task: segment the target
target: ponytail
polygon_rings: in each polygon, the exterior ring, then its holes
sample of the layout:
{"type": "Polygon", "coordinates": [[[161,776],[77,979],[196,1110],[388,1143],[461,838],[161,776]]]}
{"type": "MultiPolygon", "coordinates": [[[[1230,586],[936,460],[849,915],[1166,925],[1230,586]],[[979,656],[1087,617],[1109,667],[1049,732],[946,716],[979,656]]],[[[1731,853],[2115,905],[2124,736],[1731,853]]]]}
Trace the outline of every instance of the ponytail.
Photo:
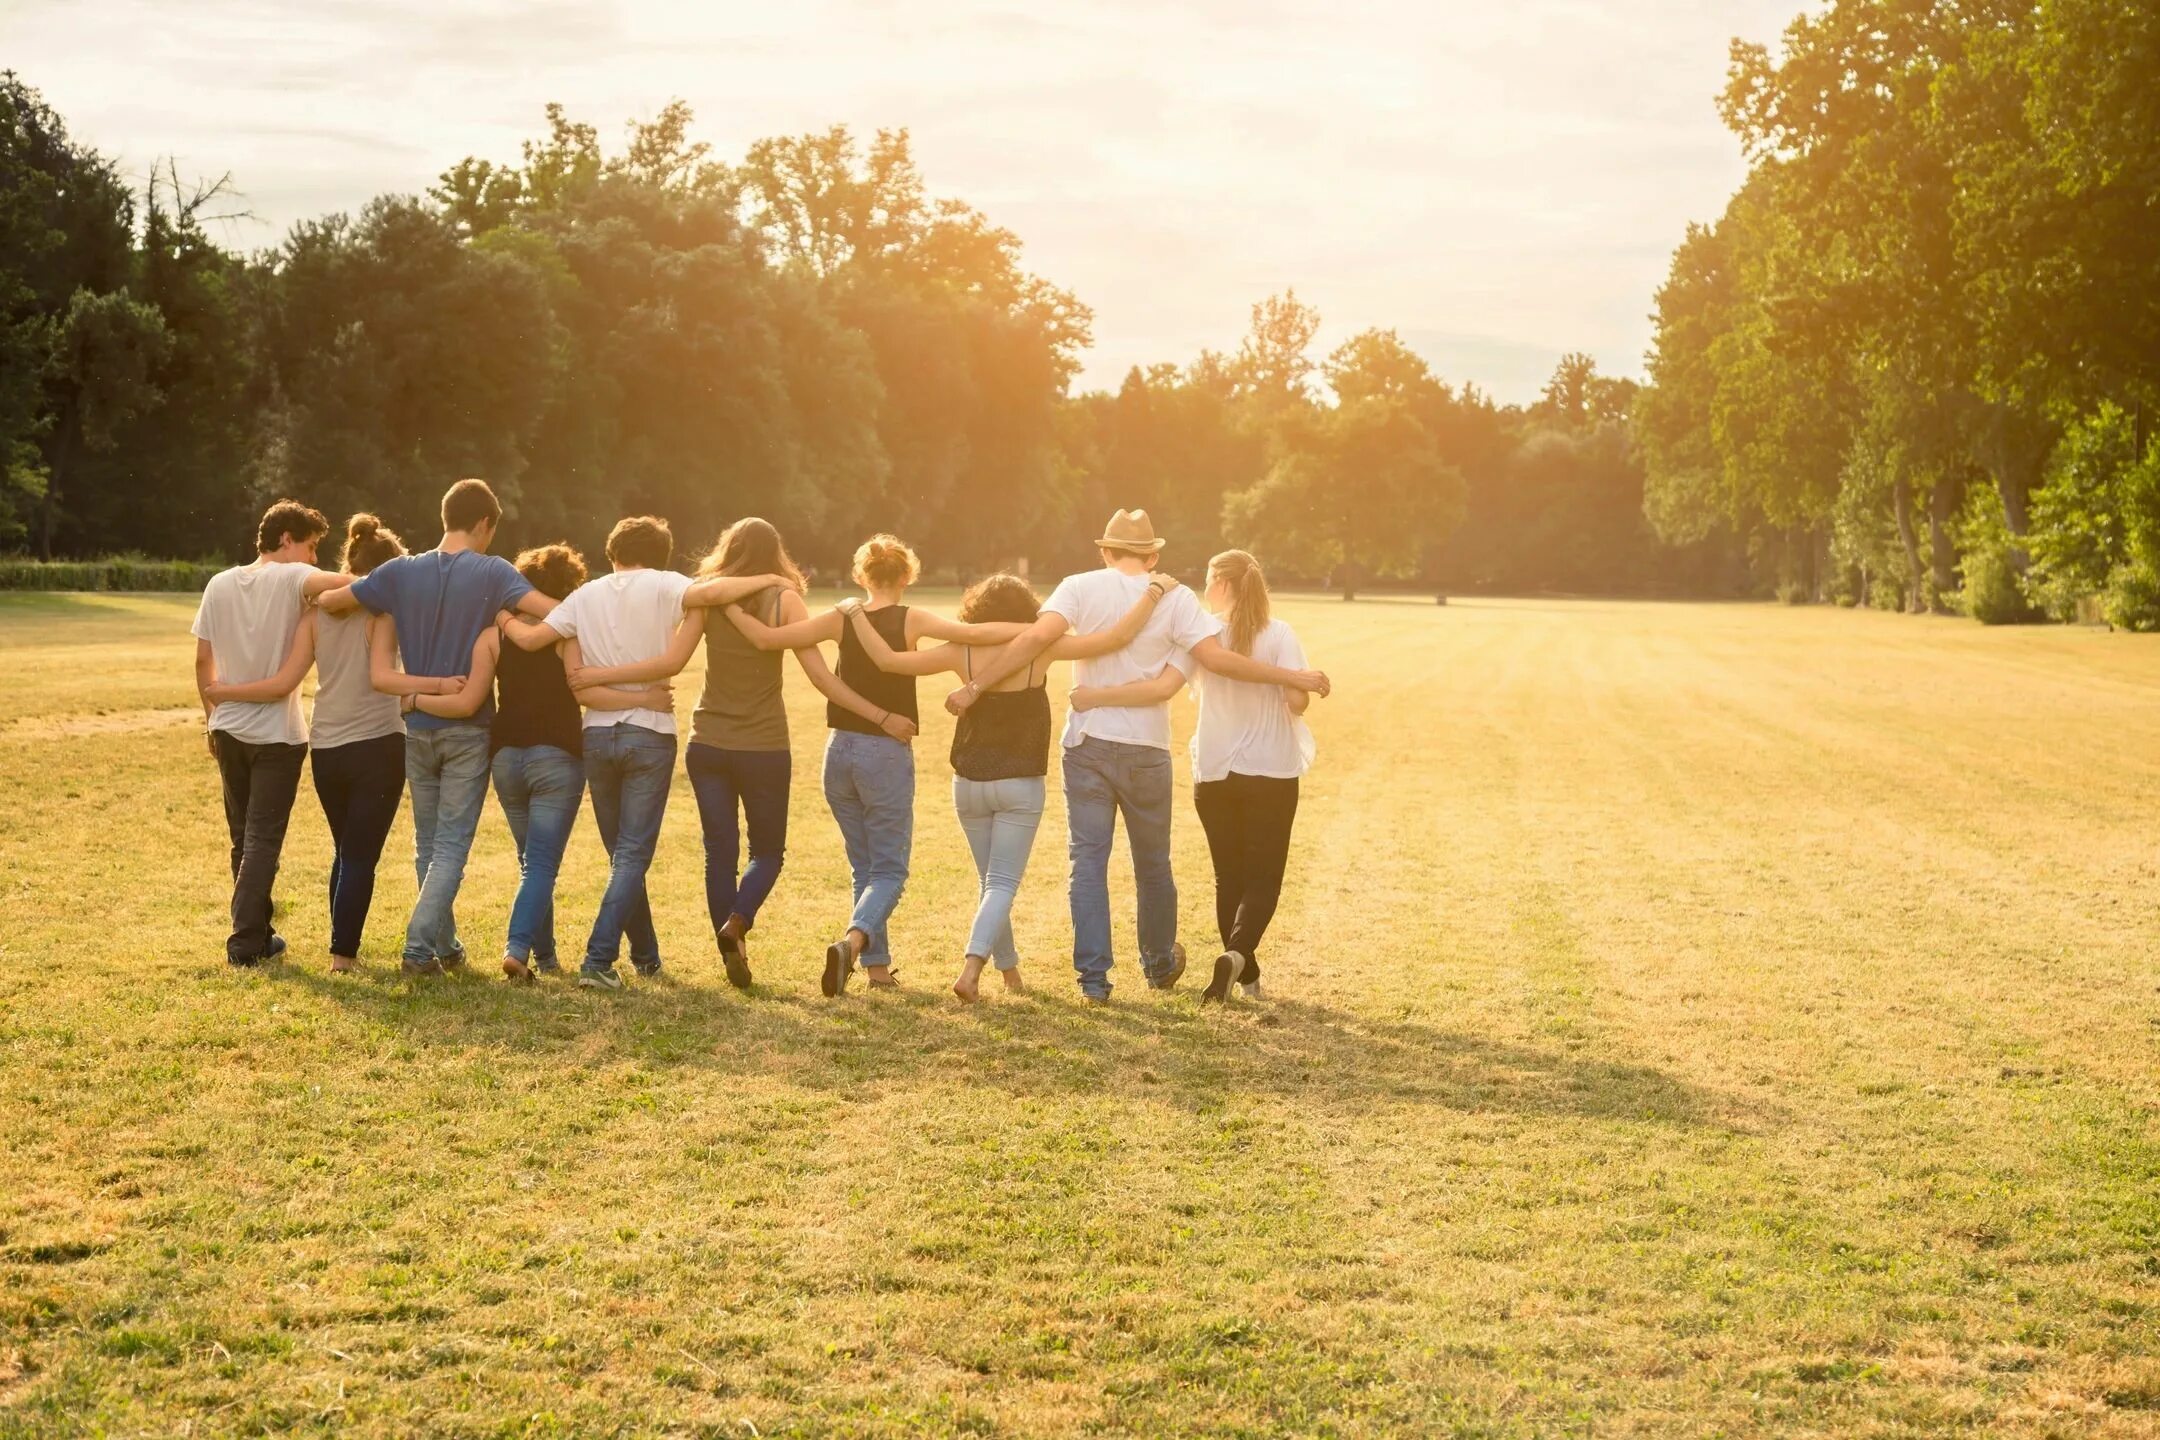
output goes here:
{"type": "Polygon", "coordinates": [[[1229,550],[1216,555],[1209,562],[1209,584],[1220,582],[1226,586],[1230,601],[1226,619],[1226,644],[1235,653],[1250,657],[1257,637],[1270,622],[1270,598],[1265,576],[1257,560],[1250,553],[1240,550],[1229,550]]]}

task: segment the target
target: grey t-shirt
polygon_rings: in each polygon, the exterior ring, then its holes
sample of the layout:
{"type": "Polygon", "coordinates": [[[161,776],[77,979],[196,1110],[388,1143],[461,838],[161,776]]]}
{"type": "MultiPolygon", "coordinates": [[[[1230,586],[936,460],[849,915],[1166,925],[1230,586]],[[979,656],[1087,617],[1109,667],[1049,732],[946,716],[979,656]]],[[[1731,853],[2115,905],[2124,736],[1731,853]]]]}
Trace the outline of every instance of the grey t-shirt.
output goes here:
{"type": "Polygon", "coordinates": [[[316,617],[316,664],[318,681],[312,718],[312,744],[318,751],[405,732],[398,696],[375,691],[370,680],[370,617],[363,609],[340,614],[321,611],[316,617]]]}
{"type": "MultiPolygon", "coordinates": [[[[308,564],[260,561],[220,572],[206,585],[190,632],[210,644],[217,681],[230,684],[245,684],[270,678],[281,668],[288,654],[305,603],[304,586],[317,567],[308,564]]],[[[251,744],[306,744],[309,737],[297,686],[281,700],[250,703],[226,702],[216,705],[208,726],[251,744]]]]}

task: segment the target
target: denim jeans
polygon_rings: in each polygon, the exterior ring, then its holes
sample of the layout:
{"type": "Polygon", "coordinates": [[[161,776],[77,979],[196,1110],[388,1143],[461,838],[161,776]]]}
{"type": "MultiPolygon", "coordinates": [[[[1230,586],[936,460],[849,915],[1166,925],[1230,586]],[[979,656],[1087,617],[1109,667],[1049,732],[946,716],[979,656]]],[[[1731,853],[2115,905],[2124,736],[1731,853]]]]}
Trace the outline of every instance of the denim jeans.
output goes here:
{"type": "Polygon", "coordinates": [[[1143,973],[1152,983],[1169,975],[1177,933],[1177,892],[1171,869],[1172,766],[1169,752],[1149,746],[1114,742],[1091,736],[1063,751],[1063,772],[1069,822],[1070,904],[1075,934],[1073,958],[1082,991],[1092,996],[1108,996],[1113,963],[1108,890],[1108,864],[1117,817],[1124,817],[1137,886],[1138,936],[1143,973]]]}
{"type": "Polygon", "coordinates": [[[980,896],[965,954],[993,960],[998,970],[1011,970],[1020,963],[1009,918],[1042,817],[1047,784],[1041,776],[980,782],[956,776],[953,783],[955,809],[974,856],[980,883],[980,896]]]}
{"type": "Polygon", "coordinates": [[[461,724],[408,732],[405,738],[406,777],[412,794],[415,837],[415,863],[420,892],[407,927],[403,958],[407,965],[424,965],[432,959],[463,958],[452,911],[487,795],[489,774],[489,732],[485,725],[461,724]]]}
{"type": "Polygon", "coordinates": [[[747,929],[754,925],[760,908],[770,894],[784,865],[792,768],[790,751],[742,751],[692,743],[685,748],[685,767],[699,808],[705,856],[705,888],[711,923],[717,933],[731,915],[741,915],[747,929]],[[749,865],[737,876],[745,829],[748,841],[749,865]]]}
{"type": "Polygon", "coordinates": [[[584,766],[596,822],[611,859],[609,880],[587,944],[583,968],[598,971],[613,970],[627,934],[633,964],[643,972],[657,968],[661,959],[645,884],[664,818],[677,746],[676,738],[627,722],[584,730],[584,766]]]}
{"type": "Polygon", "coordinates": [[[333,857],[329,875],[332,956],[357,959],[365,921],[370,910],[380,856],[403,798],[405,771],[405,738],[401,732],[312,751],[310,761],[314,786],[333,839],[333,857]]]}
{"type": "Polygon", "coordinates": [[[273,888],[307,745],[248,743],[220,730],[212,733],[229,833],[231,868],[234,884],[230,907],[231,929],[227,943],[227,960],[243,966],[266,957],[272,935],[273,888]]]}
{"type": "Polygon", "coordinates": [[[905,889],[911,858],[915,769],[912,745],[889,737],[836,729],[831,732],[825,759],[823,782],[828,803],[842,833],[853,881],[853,908],[849,926],[869,938],[860,958],[866,968],[890,965],[892,957],[887,925],[905,889]]]}
{"type": "Polygon", "coordinates": [[[554,891],[560,867],[586,787],[582,759],[554,745],[503,748],[496,753],[491,766],[496,794],[512,832],[520,861],[521,879],[510,914],[504,953],[521,961],[533,958],[554,962],[558,954],[554,926],[554,891]]]}

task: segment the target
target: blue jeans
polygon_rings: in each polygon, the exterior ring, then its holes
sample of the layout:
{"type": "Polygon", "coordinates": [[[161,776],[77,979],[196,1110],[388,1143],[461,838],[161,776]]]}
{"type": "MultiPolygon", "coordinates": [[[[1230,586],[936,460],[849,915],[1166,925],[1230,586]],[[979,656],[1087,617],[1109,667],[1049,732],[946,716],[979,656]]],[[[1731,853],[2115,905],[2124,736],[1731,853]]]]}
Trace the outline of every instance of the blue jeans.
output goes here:
{"type": "Polygon", "coordinates": [[[711,923],[717,933],[732,915],[739,915],[748,931],[782,871],[785,856],[791,776],[791,751],[742,751],[692,743],[685,748],[685,766],[699,809],[706,860],[705,885],[711,923]],[[744,829],[748,837],[749,865],[737,877],[744,829]]]}
{"type": "Polygon", "coordinates": [[[584,733],[584,766],[596,821],[611,860],[610,877],[588,942],[584,962],[585,970],[613,970],[627,934],[633,964],[643,972],[659,967],[660,955],[644,881],[655,852],[667,804],[677,739],[627,722],[610,726],[587,728],[584,733]]]}
{"type": "Polygon", "coordinates": [[[1073,958],[1081,989],[1092,997],[1109,995],[1112,958],[1107,866],[1117,817],[1124,816],[1138,894],[1138,936],[1143,973],[1152,983],[1169,975],[1177,933],[1177,892],[1171,868],[1172,764],[1168,751],[1090,737],[1063,751],[1063,776],[1068,809],[1070,869],[1069,898],[1075,934],[1073,958]]]}
{"type": "Polygon", "coordinates": [[[413,801],[416,875],[420,891],[407,928],[403,959],[409,965],[422,965],[433,959],[463,958],[452,911],[487,795],[489,774],[489,731],[485,725],[460,724],[408,732],[405,738],[406,775],[413,801]]]}
{"type": "Polygon", "coordinates": [[[825,758],[823,781],[827,801],[842,833],[853,880],[853,907],[849,928],[861,931],[869,940],[860,957],[866,967],[888,966],[892,958],[887,926],[906,886],[911,857],[915,768],[912,746],[890,737],[833,729],[825,758]]]}
{"type": "Polygon", "coordinates": [[[980,898],[965,952],[972,957],[992,959],[998,970],[1011,970],[1020,963],[1009,918],[1042,817],[1047,784],[1041,776],[980,782],[956,776],[953,783],[955,809],[972,851],[980,880],[980,898]]]}
{"type": "Polygon", "coordinates": [[[536,957],[553,962],[558,955],[554,926],[554,891],[560,867],[583,796],[585,779],[581,758],[553,745],[503,748],[491,762],[495,791],[515,839],[522,877],[510,913],[505,953],[521,961],[536,957]]]}

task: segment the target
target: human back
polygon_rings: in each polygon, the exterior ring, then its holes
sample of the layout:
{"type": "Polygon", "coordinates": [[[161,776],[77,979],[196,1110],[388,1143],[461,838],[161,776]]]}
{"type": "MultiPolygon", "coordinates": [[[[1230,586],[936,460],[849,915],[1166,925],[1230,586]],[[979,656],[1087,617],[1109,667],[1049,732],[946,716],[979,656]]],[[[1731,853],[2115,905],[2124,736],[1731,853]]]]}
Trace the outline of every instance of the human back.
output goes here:
{"type": "MultiPolygon", "coordinates": [[[[773,751],[790,749],[782,679],[784,652],[761,650],[742,634],[718,606],[702,613],[707,668],[702,691],[692,722],[691,743],[722,750],[773,751]]],[[[772,525],[752,517],[733,524],[699,566],[698,580],[727,576],[784,575],[800,584],[800,577],[772,525]]],[[[770,586],[740,602],[742,610],[769,625],[781,623],[781,590],[770,586]]]]}
{"type": "MultiPolygon", "coordinates": [[[[316,665],[318,681],[312,720],[313,742],[318,751],[405,732],[398,696],[374,690],[370,673],[370,617],[361,609],[338,613],[322,609],[316,616],[316,665]]],[[[349,519],[342,568],[357,579],[406,552],[400,539],[372,514],[360,513],[349,519]]]]}
{"type": "MultiPolygon", "coordinates": [[[[309,563],[260,561],[222,571],[206,584],[192,630],[197,638],[208,642],[215,660],[217,681],[230,686],[269,679],[280,669],[291,646],[295,627],[304,612],[306,580],[317,571],[309,563]]],[[[216,706],[207,727],[251,744],[306,744],[309,734],[297,687],[279,699],[259,702],[222,702],[216,706]]]]}
{"type": "MultiPolygon", "coordinates": [[[[1075,686],[1109,688],[1155,678],[1170,663],[1190,671],[1187,655],[1192,645],[1215,634],[1215,627],[1190,591],[1181,587],[1162,598],[1129,645],[1102,656],[1074,661],[1075,686]]],[[[1042,605],[1042,611],[1064,618],[1072,634],[1089,634],[1112,626],[1149,590],[1150,576],[1146,569],[1109,566],[1065,578],[1042,605]]],[[[1170,741],[1168,705],[1114,707],[1069,713],[1063,744],[1072,748],[1091,735],[1105,740],[1168,749],[1170,741]]]]}

